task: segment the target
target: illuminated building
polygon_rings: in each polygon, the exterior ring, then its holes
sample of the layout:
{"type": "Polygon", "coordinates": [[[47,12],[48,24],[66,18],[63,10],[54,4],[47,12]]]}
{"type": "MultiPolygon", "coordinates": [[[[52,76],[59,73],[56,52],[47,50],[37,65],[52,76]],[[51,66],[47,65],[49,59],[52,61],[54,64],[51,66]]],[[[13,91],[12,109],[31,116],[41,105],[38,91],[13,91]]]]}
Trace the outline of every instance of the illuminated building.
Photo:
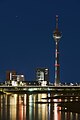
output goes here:
{"type": "Polygon", "coordinates": [[[58,28],[58,15],[56,15],[56,28],[54,32],[53,33],[53,37],[55,41],[55,86],[59,85],[60,81],[60,70],[59,57],[59,42],[61,38],[62,34],[61,36],[61,33],[58,28]]]}
{"type": "Polygon", "coordinates": [[[43,86],[48,84],[49,78],[49,69],[47,68],[37,68],[36,71],[36,79],[38,82],[39,83],[43,86]]]}
{"type": "Polygon", "coordinates": [[[24,75],[22,74],[17,74],[16,71],[7,71],[5,84],[14,86],[23,85],[24,77],[24,75]]]}
{"type": "Polygon", "coordinates": [[[7,81],[16,79],[16,75],[15,77],[16,73],[17,75],[16,71],[7,71],[6,74],[6,79],[7,81]]]}

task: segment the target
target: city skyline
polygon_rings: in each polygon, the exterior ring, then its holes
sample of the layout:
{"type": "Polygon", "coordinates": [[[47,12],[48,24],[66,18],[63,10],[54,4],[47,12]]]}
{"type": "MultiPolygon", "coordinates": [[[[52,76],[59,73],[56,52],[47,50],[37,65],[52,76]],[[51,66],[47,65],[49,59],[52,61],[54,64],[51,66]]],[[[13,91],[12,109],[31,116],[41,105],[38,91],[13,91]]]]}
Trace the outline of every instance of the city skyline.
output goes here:
{"type": "Polygon", "coordinates": [[[60,73],[60,81],[63,82],[80,82],[79,78],[80,62],[80,53],[79,55],[80,47],[80,35],[79,37],[80,29],[80,24],[79,19],[80,21],[80,16],[79,12],[80,10],[80,6],[79,8],[80,1],[66,1],[66,2],[62,0],[61,2],[57,0],[57,1],[40,0],[40,1],[35,0],[35,1],[29,0],[31,1],[23,1],[23,2],[20,0],[16,1],[16,0],[12,1],[8,0],[9,1],[1,0],[0,3],[0,81],[2,82],[1,80],[5,81],[6,71],[9,70],[14,70],[20,73],[25,75],[27,81],[28,80],[34,80],[35,78],[35,69],[40,67],[45,68],[49,68],[50,82],[54,82],[54,76],[55,72],[54,68],[55,56],[55,43],[53,37],[53,32],[55,28],[55,17],[57,13],[59,16],[59,28],[61,32],[62,30],[62,36],[60,43],[60,66],[61,64],[60,73]]]}

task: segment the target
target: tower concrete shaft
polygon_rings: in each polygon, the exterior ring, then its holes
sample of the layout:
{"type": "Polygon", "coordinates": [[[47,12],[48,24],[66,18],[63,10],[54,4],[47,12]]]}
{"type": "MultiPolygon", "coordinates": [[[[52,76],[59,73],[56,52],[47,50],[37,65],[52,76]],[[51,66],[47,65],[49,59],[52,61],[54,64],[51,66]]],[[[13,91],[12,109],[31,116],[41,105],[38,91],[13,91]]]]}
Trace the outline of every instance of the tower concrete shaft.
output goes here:
{"type": "Polygon", "coordinates": [[[60,70],[59,57],[59,43],[61,36],[61,32],[59,32],[58,25],[58,16],[56,14],[56,28],[54,32],[53,33],[53,37],[55,41],[55,86],[58,86],[60,82],[60,70]]]}
{"type": "Polygon", "coordinates": [[[59,43],[57,42],[55,42],[55,48],[56,46],[55,51],[55,85],[59,85],[60,81],[60,70],[59,57],[59,43]]]}

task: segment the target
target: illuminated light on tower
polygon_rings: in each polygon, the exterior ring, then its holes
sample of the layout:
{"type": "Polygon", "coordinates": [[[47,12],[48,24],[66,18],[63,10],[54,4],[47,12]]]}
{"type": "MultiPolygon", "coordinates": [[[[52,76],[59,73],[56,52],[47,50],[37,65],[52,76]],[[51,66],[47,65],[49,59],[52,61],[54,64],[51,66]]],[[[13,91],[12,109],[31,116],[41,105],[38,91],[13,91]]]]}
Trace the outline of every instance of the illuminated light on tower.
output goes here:
{"type": "Polygon", "coordinates": [[[54,32],[53,33],[53,37],[55,41],[55,86],[58,86],[60,82],[60,70],[59,57],[59,42],[62,36],[61,33],[58,28],[58,15],[56,15],[56,28],[54,32]]]}

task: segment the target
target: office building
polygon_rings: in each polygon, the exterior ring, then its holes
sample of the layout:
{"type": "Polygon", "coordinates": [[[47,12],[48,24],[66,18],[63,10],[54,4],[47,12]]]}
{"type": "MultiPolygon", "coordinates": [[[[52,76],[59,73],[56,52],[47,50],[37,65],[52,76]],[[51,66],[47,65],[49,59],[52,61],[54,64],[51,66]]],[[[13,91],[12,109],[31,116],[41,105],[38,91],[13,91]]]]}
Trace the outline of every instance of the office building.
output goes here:
{"type": "Polygon", "coordinates": [[[47,85],[49,80],[49,69],[47,68],[37,68],[36,71],[36,82],[37,80],[39,84],[40,83],[42,85],[47,85]]]}

